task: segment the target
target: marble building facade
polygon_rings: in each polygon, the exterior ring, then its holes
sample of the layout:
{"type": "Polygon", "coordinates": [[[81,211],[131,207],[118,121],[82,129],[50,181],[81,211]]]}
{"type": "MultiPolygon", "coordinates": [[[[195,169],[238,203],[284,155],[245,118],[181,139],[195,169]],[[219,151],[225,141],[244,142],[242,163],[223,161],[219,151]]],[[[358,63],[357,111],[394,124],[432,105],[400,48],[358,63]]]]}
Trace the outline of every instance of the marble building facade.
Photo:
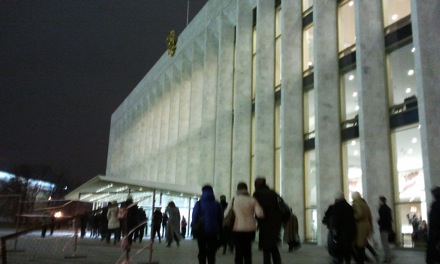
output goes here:
{"type": "Polygon", "coordinates": [[[258,176],[266,177],[268,184],[280,193],[299,218],[301,239],[325,243],[327,229],[320,224],[324,212],[333,201],[336,192],[343,190],[349,200],[351,191],[360,191],[371,207],[376,219],[378,195],[385,195],[393,209],[398,232],[405,233],[407,211],[425,216],[430,203],[429,189],[440,184],[440,156],[439,123],[440,113],[439,36],[432,28],[440,28],[440,5],[437,0],[412,1],[400,0],[339,1],[333,0],[210,0],[179,36],[174,57],[165,53],[112,115],[106,177],[175,184],[184,187],[211,183],[218,197],[221,193],[232,198],[237,182],[244,181],[253,189],[253,180],[258,176]],[[404,147],[408,138],[415,142],[410,154],[404,147]],[[408,77],[398,73],[409,70],[413,73],[408,77]],[[401,156],[401,151],[416,158],[401,156]],[[401,68],[409,62],[411,68],[401,68]],[[401,137],[407,130],[411,135],[401,137]]]}

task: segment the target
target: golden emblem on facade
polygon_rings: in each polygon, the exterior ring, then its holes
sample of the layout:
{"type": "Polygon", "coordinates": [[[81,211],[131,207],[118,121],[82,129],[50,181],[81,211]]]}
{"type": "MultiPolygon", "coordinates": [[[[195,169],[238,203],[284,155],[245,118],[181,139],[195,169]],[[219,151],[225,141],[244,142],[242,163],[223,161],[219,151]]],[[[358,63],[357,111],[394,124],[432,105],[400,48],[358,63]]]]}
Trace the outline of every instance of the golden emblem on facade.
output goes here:
{"type": "Polygon", "coordinates": [[[166,41],[168,53],[169,56],[174,56],[176,48],[177,41],[177,37],[175,35],[175,31],[173,30],[171,30],[167,38],[166,37],[166,41]]]}

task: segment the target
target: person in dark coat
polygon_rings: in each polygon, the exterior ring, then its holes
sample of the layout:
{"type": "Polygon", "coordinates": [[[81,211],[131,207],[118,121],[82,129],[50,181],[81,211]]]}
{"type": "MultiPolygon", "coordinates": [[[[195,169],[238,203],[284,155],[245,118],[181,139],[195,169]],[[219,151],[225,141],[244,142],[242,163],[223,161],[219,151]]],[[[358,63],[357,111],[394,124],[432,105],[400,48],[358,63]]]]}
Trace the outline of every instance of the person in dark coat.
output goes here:
{"type": "Polygon", "coordinates": [[[388,240],[389,233],[392,232],[392,216],[391,209],[386,203],[387,199],[383,196],[379,196],[379,211],[378,209],[379,216],[378,222],[380,233],[381,241],[384,252],[384,263],[388,263],[391,262],[391,252],[388,240]]]}
{"type": "Polygon", "coordinates": [[[283,221],[278,205],[278,194],[267,186],[264,178],[259,177],[255,181],[255,188],[254,197],[263,209],[265,218],[258,218],[259,238],[259,245],[263,252],[263,264],[270,264],[272,259],[275,264],[281,264],[282,262],[278,246],[280,239],[280,234],[283,221]]]}
{"type": "Polygon", "coordinates": [[[355,237],[356,229],[356,225],[353,208],[348,204],[342,192],[336,194],[334,206],[333,204],[332,209],[330,220],[330,230],[332,237],[337,243],[338,247],[335,257],[338,263],[343,263],[344,259],[347,264],[351,262],[352,249],[352,245],[355,237]]]}
{"type": "Polygon", "coordinates": [[[153,214],[152,233],[153,241],[156,235],[157,234],[159,241],[160,244],[161,242],[161,233],[160,233],[162,221],[162,215],[161,208],[156,208],[153,214]]]}
{"type": "Polygon", "coordinates": [[[199,252],[198,255],[199,264],[215,264],[215,256],[223,228],[223,210],[219,202],[215,200],[214,192],[212,186],[206,184],[202,189],[202,194],[200,199],[194,206],[192,217],[192,224],[200,217],[203,228],[203,233],[197,236],[197,240],[199,252]]]}
{"type": "Polygon", "coordinates": [[[428,218],[429,229],[428,234],[428,243],[426,255],[426,263],[429,264],[440,263],[440,187],[435,187],[432,191],[433,199],[434,197],[434,202],[432,203],[428,218]]]}
{"type": "Polygon", "coordinates": [[[144,236],[144,232],[145,234],[147,233],[146,226],[147,228],[146,220],[147,222],[147,217],[145,212],[143,208],[140,207],[138,210],[138,226],[135,231],[134,234],[134,241],[139,240],[139,243],[141,243],[144,236]],[[140,225],[141,223],[145,223],[141,225],[140,225]]]}
{"type": "Polygon", "coordinates": [[[288,244],[288,251],[291,252],[295,249],[295,250],[301,247],[301,244],[299,239],[298,224],[298,220],[296,215],[292,213],[290,218],[288,222],[284,223],[284,230],[283,241],[288,244]]]}
{"type": "MultiPolygon", "coordinates": [[[[229,245],[229,249],[232,253],[233,249],[233,245],[231,237],[231,230],[230,230],[227,228],[223,228],[222,236],[221,240],[223,249],[223,254],[226,254],[226,250],[229,245]]],[[[220,198],[220,204],[222,207],[223,211],[225,211],[228,206],[228,204],[226,200],[226,196],[225,195],[221,195],[220,198]]]]}
{"type": "Polygon", "coordinates": [[[129,196],[126,201],[127,211],[126,221],[127,225],[126,235],[129,248],[130,248],[132,244],[135,227],[138,225],[138,208],[137,203],[133,203],[133,200],[131,196],[129,196]]]}

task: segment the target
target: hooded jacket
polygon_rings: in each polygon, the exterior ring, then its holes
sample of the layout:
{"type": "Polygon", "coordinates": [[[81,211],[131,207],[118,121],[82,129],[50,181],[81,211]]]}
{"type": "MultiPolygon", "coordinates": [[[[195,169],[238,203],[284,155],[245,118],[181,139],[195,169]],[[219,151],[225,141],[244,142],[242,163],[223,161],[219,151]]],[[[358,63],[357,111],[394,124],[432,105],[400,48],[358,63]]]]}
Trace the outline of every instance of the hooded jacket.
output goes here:
{"type": "Polygon", "coordinates": [[[203,234],[206,236],[218,235],[222,232],[223,216],[223,210],[219,202],[216,201],[214,194],[212,190],[204,190],[200,199],[195,205],[193,210],[192,219],[192,224],[198,217],[202,217],[203,229],[203,234]]]}

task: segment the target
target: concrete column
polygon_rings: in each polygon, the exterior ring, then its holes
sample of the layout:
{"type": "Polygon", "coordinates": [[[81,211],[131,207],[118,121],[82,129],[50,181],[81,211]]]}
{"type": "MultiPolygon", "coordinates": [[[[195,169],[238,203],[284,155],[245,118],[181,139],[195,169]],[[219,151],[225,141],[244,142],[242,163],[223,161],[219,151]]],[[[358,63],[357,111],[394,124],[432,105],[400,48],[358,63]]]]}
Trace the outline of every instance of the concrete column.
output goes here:
{"type": "Polygon", "coordinates": [[[245,0],[241,1],[237,1],[237,24],[236,28],[235,63],[234,94],[234,99],[233,140],[232,147],[233,151],[232,156],[232,182],[231,186],[234,187],[241,181],[248,183],[249,187],[254,183],[250,183],[251,139],[251,121],[252,101],[251,97],[252,55],[252,8],[248,1],[245,0]]]}
{"type": "Polygon", "coordinates": [[[166,175],[167,171],[168,155],[167,157],[168,149],[169,122],[170,114],[170,107],[171,89],[171,85],[172,67],[164,74],[164,80],[163,93],[160,99],[161,115],[160,132],[160,138],[158,160],[158,175],[157,182],[167,182],[167,177],[166,175]]]}
{"type": "Polygon", "coordinates": [[[440,45],[439,47],[440,37],[437,30],[440,28],[440,3],[436,0],[431,0],[417,1],[411,0],[412,29],[415,51],[415,63],[418,100],[419,118],[423,158],[423,167],[425,178],[425,190],[427,190],[426,196],[428,205],[432,202],[432,197],[429,191],[436,186],[440,186],[440,163],[438,162],[440,155],[440,137],[440,128],[438,121],[440,118],[440,107],[438,100],[440,97],[440,91],[439,87],[440,79],[438,72],[440,68],[440,45]]]}
{"type": "Polygon", "coordinates": [[[204,180],[200,170],[200,157],[201,153],[200,149],[202,146],[200,143],[201,128],[202,120],[202,108],[203,86],[204,50],[204,45],[201,44],[202,40],[199,40],[195,42],[193,58],[192,71],[191,97],[190,120],[189,130],[190,140],[188,162],[188,175],[187,182],[188,184],[197,182],[201,182],[203,185],[204,180]]]}
{"type": "Polygon", "coordinates": [[[220,21],[220,38],[219,42],[218,75],[217,106],[216,133],[215,164],[214,185],[217,193],[230,197],[235,189],[231,184],[232,141],[232,119],[233,115],[232,108],[233,89],[234,85],[233,81],[234,63],[234,27],[229,17],[223,14],[220,21]]]}
{"type": "Polygon", "coordinates": [[[254,165],[255,177],[264,176],[268,184],[273,187],[275,186],[274,169],[274,103],[274,73],[275,69],[274,66],[275,59],[274,55],[275,49],[275,8],[274,1],[262,0],[258,0],[257,8],[256,41],[256,76],[255,111],[255,160],[254,165]]]}
{"type": "Polygon", "coordinates": [[[188,159],[189,131],[190,110],[191,96],[191,78],[192,62],[191,59],[193,58],[188,56],[187,53],[192,53],[192,47],[187,48],[187,52],[183,57],[182,71],[180,91],[179,116],[178,147],[177,163],[176,176],[176,184],[182,184],[180,185],[189,184],[187,181],[188,173],[188,159]]]}
{"type": "Polygon", "coordinates": [[[175,58],[175,62],[173,67],[173,72],[171,80],[170,93],[170,109],[169,126],[169,130],[167,148],[167,164],[166,183],[175,183],[177,177],[181,176],[176,173],[176,167],[178,144],[179,116],[180,90],[182,69],[182,64],[181,57],[177,57],[179,58],[175,58]]]}
{"type": "Polygon", "coordinates": [[[158,80],[154,89],[153,102],[154,107],[152,111],[154,115],[153,122],[152,152],[151,157],[152,157],[151,162],[150,175],[151,173],[150,181],[157,181],[158,177],[158,164],[159,160],[158,155],[159,155],[160,139],[161,133],[160,135],[161,129],[160,131],[161,125],[161,105],[160,103],[162,95],[163,83],[163,76],[159,76],[159,80],[158,80]]]}
{"type": "Polygon", "coordinates": [[[305,236],[304,219],[305,212],[304,203],[304,143],[303,136],[304,132],[303,127],[303,89],[302,85],[303,81],[302,70],[302,6],[300,1],[282,1],[281,12],[282,12],[281,29],[281,55],[282,59],[281,70],[282,75],[281,86],[281,179],[281,193],[285,200],[291,207],[298,219],[300,236],[303,240],[305,236]],[[297,45],[292,45],[292,43],[297,43],[297,45]]]}
{"type": "Polygon", "coordinates": [[[214,19],[207,27],[204,34],[206,35],[205,41],[204,66],[203,93],[203,101],[201,138],[200,139],[202,144],[201,151],[201,165],[202,179],[207,183],[214,184],[214,164],[216,121],[216,104],[217,82],[218,54],[218,25],[216,20],[214,19]]]}
{"type": "Polygon", "coordinates": [[[152,93],[149,88],[148,90],[148,94],[146,95],[146,99],[145,120],[146,118],[145,124],[146,128],[145,141],[145,148],[144,171],[144,175],[145,173],[144,180],[145,180],[149,181],[151,176],[150,171],[151,167],[152,149],[152,145],[153,133],[154,129],[153,126],[153,122],[154,118],[152,113],[153,105],[152,97],[153,97],[152,93]]]}
{"type": "Polygon", "coordinates": [[[359,129],[361,149],[361,160],[363,193],[364,197],[370,205],[374,220],[378,217],[376,208],[378,203],[378,197],[382,195],[386,196],[390,205],[394,205],[393,198],[393,182],[390,137],[388,103],[388,97],[385,56],[384,32],[382,4],[381,0],[375,0],[371,1],[355,1],[356,50],[357,66],[356,70],[360,109],[359,114],[359,129]]]}
{"type": "MultiPolygon", "coordinates": [[[[317,163],[317,187],[318,191],[317,200],[317,218],[322,219],[323,214],[329,206],[334,200],[335,192],[343,190],[341,160],[340,119],[338,58],[337,39],[337,1],[331,0],[314,0],[313,5],[314,39],[314,56],[315,60],[314,77],[316,125],[315,144],[317,163]]],[[[318,245],[326,245],[327,228],[318,224],[318,245]]]]}

